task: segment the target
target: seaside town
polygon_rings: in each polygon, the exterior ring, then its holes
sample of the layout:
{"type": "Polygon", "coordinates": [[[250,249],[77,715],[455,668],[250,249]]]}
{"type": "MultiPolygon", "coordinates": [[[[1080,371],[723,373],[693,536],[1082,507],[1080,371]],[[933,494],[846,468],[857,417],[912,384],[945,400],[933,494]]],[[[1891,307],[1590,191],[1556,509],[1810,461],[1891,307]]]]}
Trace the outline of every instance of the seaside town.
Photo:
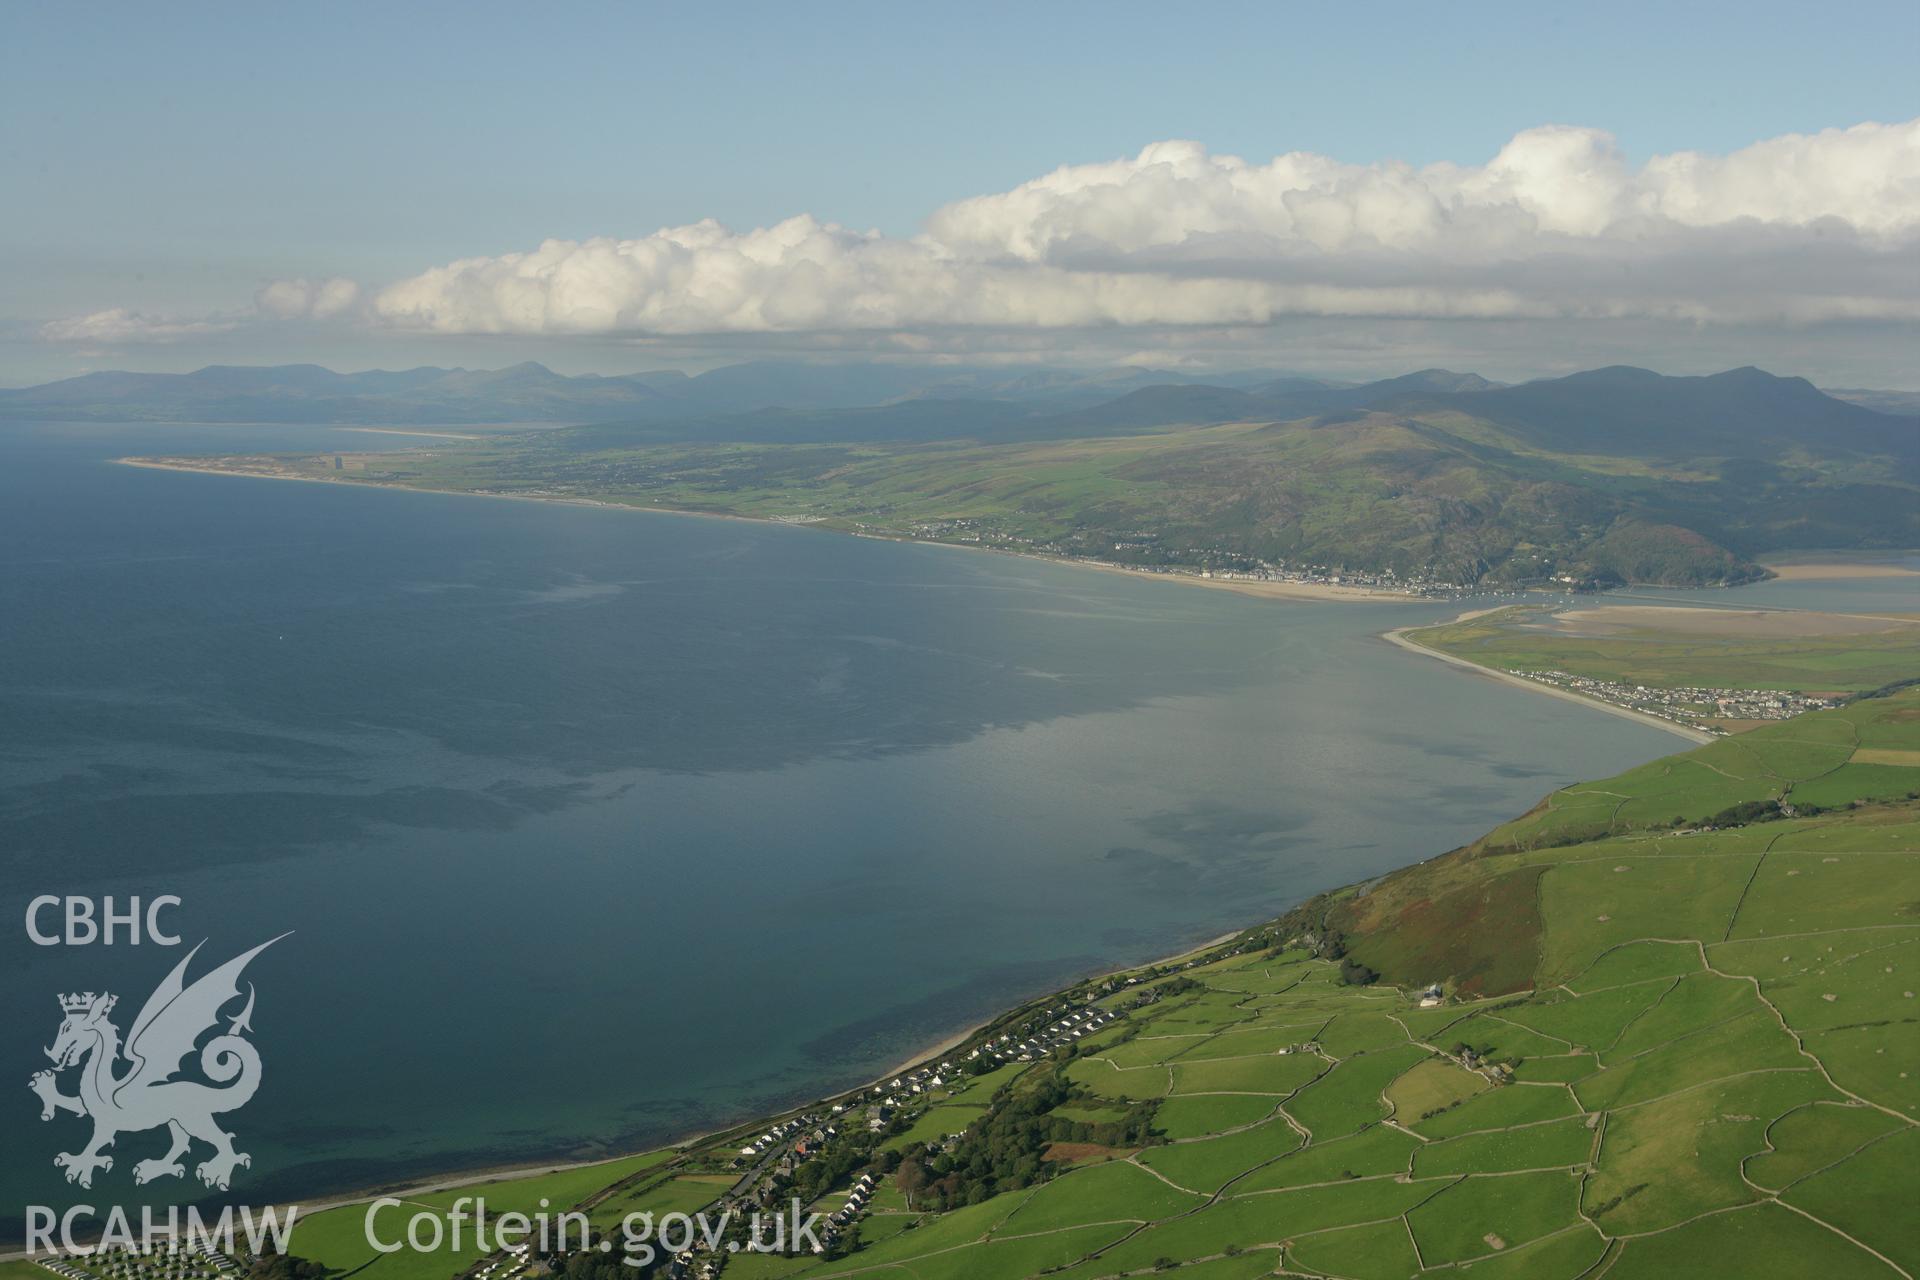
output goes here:
{"type": "Polygon", "coordinates": [[[1840,704],[1837,699],[1790,691],[1699,687],[1657,688],[1570,674],[1560,670],[1514,671],[1524,678],[1722,737],[1730,732],[1724,722],[1766,721],[1783,720],[1807,711],[1826,709],[1840,704]]]}
{"type": "MultiPolygon", "coordinates": [[[[1102,567],[1219,581],[1344,587],[1450,599],[1474,592],[1472,587],[1422,575],[1400,576],[1390,569],[1374,572],[1327,565],[1292,566],[1285,562],[1270,562],[1226,547],[1183,547],[1176,552],[1162,545],[1158,535],[1146,532],[1120,535],[1109,547],[1039,540],[993,528],[989,522],[970,517],[916,523],[905,531],[909,538],[991,548],[1102,567]]],[[[855,531],[871,536],[898,537],[897,529],[855,522],[855,531]]]]}

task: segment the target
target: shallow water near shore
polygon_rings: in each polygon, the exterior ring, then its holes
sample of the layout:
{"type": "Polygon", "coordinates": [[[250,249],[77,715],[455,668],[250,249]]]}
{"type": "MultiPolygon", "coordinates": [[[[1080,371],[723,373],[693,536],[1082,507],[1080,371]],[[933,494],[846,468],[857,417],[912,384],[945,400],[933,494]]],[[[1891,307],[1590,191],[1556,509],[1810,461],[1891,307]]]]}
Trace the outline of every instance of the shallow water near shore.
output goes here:
{"type": "MultiPolygon", "coordinates": [[[[501,1162],[636,1148],[855,1082],[1003,1006],[1084,973],[1161,954],[1470,839],[1557,787],[1684,747],[1668,733],[1477,677],[1386,645],[1378,631],[1451,616],[1461,605],[1285,603],[1027,560],[743,522],[112,467],[121,454],[366,448],[379,437],[318,429],[140,426],[0,427],[0,952],[5,964],[0,1104],[0,1235],[26,1204],[142,1204],[130,1167],[165,1146],[160,1132],[124,1135],[91,1192],[67,1186],[50,1161],[85,1137],[74,1116],[42,1124],[26,1078],[45,1065],[65,990],[116,991],[122,1030],[182,948],[32,946],[20,923],[34,894],[181,897],[167,924],[203,950],[195,972],[291,929],[249,969],[264,1077],[257,1099],[225,1120],[252,1157],[232,1196],[253,1203],[501,1162]]],[[[1904,580],[1660,594],[1829,607],[1920,608],[1904,580]]]]}

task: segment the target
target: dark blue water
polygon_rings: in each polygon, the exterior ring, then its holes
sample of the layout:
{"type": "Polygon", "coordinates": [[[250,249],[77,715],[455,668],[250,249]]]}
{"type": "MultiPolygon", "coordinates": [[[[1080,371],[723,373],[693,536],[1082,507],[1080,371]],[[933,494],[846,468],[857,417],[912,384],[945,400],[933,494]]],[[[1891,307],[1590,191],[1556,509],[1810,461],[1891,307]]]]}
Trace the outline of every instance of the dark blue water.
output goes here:
{"type": "MultiPolygon", "coordinates": [[[[118,454],[363,447],[379,438],[318,428],[50,427],[0,428],[0,1096],[0,1213],[68,1198],[50,1162],[84,1132],[73,1116],[43,1125],[25,1083],[59,1022],[58,991],[113,989],[124,1028],[178,951],[29,946],[22,911],[33,893],[182,896],[174,921],[212,963],[291,928],[251,969],[265,1081],[256,1100],[226,1121],[255,1160],[233,1190],[254,1203],[441,1169],[639,1146],[870,1076],[922,1044],[1076,974],[1160,954],[1275,912],[1301,897],[1462,844],[1568,780],[1603,775],[1682,745],[1666,733],[1423,661],[1373,638],[1386,627],[1449,614],[1455,605],[1289,604],[957,550],[865,541],[805,529],[574,507],[139,470],[109,464],[118,454]]],[[[152,1133],[126,1136],[88,1202],[139,1204],[127,1171],[164,1144],[152,1133]]]]}

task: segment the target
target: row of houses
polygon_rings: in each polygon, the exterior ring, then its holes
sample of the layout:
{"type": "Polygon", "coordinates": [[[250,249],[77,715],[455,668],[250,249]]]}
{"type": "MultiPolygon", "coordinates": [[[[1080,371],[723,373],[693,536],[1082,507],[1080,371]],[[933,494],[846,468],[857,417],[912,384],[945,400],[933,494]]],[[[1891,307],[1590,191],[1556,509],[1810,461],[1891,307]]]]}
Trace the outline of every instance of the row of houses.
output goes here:
{"type": "Polygon", "coordinates": [[[843,1207],[830,1215],[818,1233],[819,1243],[813,1246],[813,1252],[823,1253],[870,1208],[871,1198],[878,1185],[872,1172],[863,1172],[853,1181],[843,1207]]]}
{"type": "MultiPolygon", "coordinates": [[[[1093,1005],[1060,1017],[1024,1039],[1017,1039],[1015,1033],[1005,1033],[968,1053],[969,1060],[985,1055],[1000,1063],[1031,1061],[1045,1055],[1053,1049],[1070,1043],[1110,1023],[1116,1016],[1108,1010],[1093,1005]]],[[[1056,1010],[1048,1010],[1044,1016],[1055,1016],[1056,1010]]]]}
{"type": "Polygon", "coordinates": [[[475,1274],[477,1280],[489,1280],[498,1273],[504,1280],[525,1270],[530,1260],[529,1246],[522,1242],[505,1245],[506,1257],[493,1258],[475,1274]]]}
{"type": "Polygon", "coordinates": [[[779,1123],[739,1149],[739,1155],[750,1158],[764,1155],[796,1131],[815,1121],[815,1116],[799,1116],[779,1123]]]}
{"type": "Polygon", "coordinates": [[[909,1096],[923,1095],[935,1088],[946,1087],[953,1083],[956,1076],[955,1068],[949,1061],[934,1065],[923,1066],[911,1072],[895,1077],[885,1085],[885,1089],[896,1095],[909,1096]]]}
{"type": "Polygon", "coordinates": [[[208,1241],[203,1239],[195,1242],[195,1251],[222,1276],[232,1277],[240,1275],[240,1268],[232,1258],[214,1249],[208,1241]]]}
{"type": "Polygon", "coordinates": [[[839,1113],[864,1101],[868,1103],[868,1129],[873,1132],[880,1132],[890,1123],[895,1111],[919,1099],[930,1098],[935,1089],[950,1089],[960,1083],[961,1073],[950,1060],[935,1064],[926,1065],[875,1086],[863,1094],[855,1094],[846,1102],[834,1105],[833,1112],[839,1113]]]}
{"type": "Polygon", "coordinates": [[[790,1178],[806,1160],[819,1154],[839,1132],[837,1126],[827,1123],[800,1135],[783,1154],[766,1169],[767,1179],[758,1198],[762,1203],[772,1203],[771,1191],[780,1180],[790,1178]]]}

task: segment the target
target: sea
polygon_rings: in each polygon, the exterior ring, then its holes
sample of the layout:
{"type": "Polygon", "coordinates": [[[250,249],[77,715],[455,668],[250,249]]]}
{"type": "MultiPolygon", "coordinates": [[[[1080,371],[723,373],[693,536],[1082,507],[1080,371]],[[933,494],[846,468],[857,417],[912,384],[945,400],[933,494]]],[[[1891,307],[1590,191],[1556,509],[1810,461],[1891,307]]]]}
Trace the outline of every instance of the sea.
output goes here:
{"type": "MultiPolygon", "coordinates": [[[[131,1166],[164,1150],[163,1130],[121,1134],[92,1189],[67,1185],[51,1158],[85,1139],[78,1116],[43,1121],[28,1079],[47,1065],[68,992],[115,993],[121,1031],[195,943],[187,981],[272,938],[240,979],[263,1069],[255,1099],[222,1119],[249,1157],[228,1198],[254,1204],[383,1186],[435,1173],[639,1150],[863,1081],[1016,1001],[1098,971],[1163,955],[1280,912],[1305,897],[1456,848],[1572,780],[1602,776],[1686,745],[1663,730],[1515,688],[1391,647],[1380,631],[1449,617],[1461,604],[1285,602],[978,551],[856,538],[802,527],[568,505],[135,469],[121,455],[416,447],[432,441],[319,427],[16,424],[0,426],[0,1159],[0,1236],[18,1232],[22,1206],[192,1199],[197,1182],[133,1186],[131,1166]],[[154,918],[166,937],[42,945],[29,937],[29,903],[48,895],[39,930],[61,932],[67,898],[100,916],[171,897],[154,918]]],[[[1711,600],[1890,607],[1883,582],[1765,584],[1711,600]]]]}

